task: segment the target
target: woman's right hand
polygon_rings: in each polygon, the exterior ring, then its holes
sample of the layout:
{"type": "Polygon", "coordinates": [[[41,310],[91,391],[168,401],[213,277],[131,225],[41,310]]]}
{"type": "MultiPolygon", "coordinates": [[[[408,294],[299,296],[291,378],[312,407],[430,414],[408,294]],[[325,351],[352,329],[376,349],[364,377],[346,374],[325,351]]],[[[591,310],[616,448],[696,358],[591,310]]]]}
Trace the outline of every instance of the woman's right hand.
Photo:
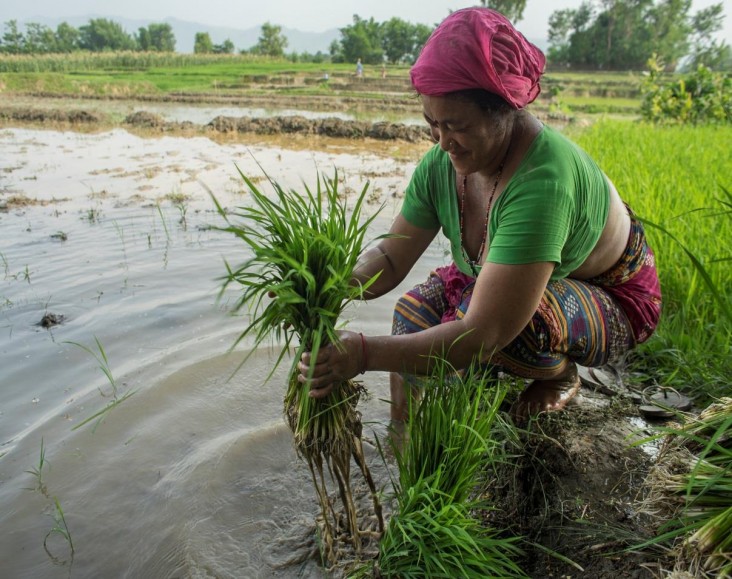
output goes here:
{"type": "Polygon", "coordinates": [[[299,381],[310,386],[310,396],[318,399],[323,398],[332,392],[334,388],[357,375],[364,370],[365,364],[364,356],[365,352],[365,338],[361,334],[348,331],[338,331],[340,342],[338,346],[331,344],[320,348],[317,358],[313,358],[312,352],[304,352],[298,365],[299,381]],[[313,375],[309,378],[311,370],[313,375]]]}

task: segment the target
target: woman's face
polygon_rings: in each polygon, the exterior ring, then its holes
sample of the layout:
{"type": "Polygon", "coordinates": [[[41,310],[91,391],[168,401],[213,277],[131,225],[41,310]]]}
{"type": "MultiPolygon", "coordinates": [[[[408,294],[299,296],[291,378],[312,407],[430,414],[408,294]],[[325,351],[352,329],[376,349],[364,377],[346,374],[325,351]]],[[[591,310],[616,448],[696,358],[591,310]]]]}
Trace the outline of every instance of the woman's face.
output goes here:
{"type": "Polygon", "coordinates": [[[440,97],[421,95],[424,117],[430,127],[432,136],[442,149],[449,153],[450,159],[457,173],[464,175],[480,171],[494,171],[498,157],[508,134],[508,116],[484,111],[475,103],[465,99],[448,96],[440,97]]]}

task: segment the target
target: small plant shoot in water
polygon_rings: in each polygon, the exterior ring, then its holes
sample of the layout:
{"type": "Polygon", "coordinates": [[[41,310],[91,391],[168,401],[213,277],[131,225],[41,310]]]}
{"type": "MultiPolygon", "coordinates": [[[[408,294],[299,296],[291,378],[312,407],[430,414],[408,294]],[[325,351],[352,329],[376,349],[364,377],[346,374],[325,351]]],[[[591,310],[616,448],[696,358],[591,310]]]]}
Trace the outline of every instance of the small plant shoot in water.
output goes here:
{"type": "Polygon", "coordinates": [[[76,430],[88,423],[96,419],[97,421],[93,430],[95,430],[103,420],[107,413],[133,395],[136,391],[130,391],[120,397],[118,395],[118,386],[110,368],[108,359],[105,351],[99,339],[95,336],[95,342],[99,353],[82,344],[72,341],[64,342],[80,348],[94,357],[110,384],[112,389],[111,393],[107,394],[99,387],[99,392],[104,397],[113,399],[102,409],[72,428],[72,430],[76,430]]]}

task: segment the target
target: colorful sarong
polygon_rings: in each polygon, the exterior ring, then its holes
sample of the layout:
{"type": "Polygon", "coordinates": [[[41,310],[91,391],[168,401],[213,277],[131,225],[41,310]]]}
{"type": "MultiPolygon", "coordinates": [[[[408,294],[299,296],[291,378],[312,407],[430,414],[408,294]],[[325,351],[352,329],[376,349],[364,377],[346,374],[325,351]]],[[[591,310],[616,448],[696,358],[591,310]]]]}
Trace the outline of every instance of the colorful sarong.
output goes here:
{"type": "MultiPolygon", "coordinates": [[[[631,229],[625,253],[610,270],[590,280],[566,279],[549,282],[536,312],[524,330],[507,346],[493,356],[491,362],[514,374],[528,378],[550,378],[561,373],[571,361],[584,366],[597,367],[620,359],[637,344],[647,340],[653,332],[660,316],[661,296],[653,252],[647,245],[642,224],[631,214],[631,229]]],[[[406,334],[420,331],[444,322],[465,317],[476,280],[460,272],[454,264],[431,271],[429,279],[406,293],[396,304],[392,328],[392,334],[406,334]]],[[[412,383],[415,377],[405,377],[412,383]]]]}

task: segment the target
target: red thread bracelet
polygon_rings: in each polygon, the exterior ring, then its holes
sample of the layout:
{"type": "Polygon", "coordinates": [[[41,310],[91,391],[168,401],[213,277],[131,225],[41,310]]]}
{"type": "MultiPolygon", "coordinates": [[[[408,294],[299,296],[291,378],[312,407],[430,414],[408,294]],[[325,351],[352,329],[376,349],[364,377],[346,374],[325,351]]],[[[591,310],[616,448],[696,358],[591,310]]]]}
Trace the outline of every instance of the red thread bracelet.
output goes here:
{"type": "Polygon", "coordinates": [[[362,353],[362,361],[360,374],[364,374],[367,368],[367,350],[365,336],[361,333],[359,333],[361,339],[362,353]]]}

